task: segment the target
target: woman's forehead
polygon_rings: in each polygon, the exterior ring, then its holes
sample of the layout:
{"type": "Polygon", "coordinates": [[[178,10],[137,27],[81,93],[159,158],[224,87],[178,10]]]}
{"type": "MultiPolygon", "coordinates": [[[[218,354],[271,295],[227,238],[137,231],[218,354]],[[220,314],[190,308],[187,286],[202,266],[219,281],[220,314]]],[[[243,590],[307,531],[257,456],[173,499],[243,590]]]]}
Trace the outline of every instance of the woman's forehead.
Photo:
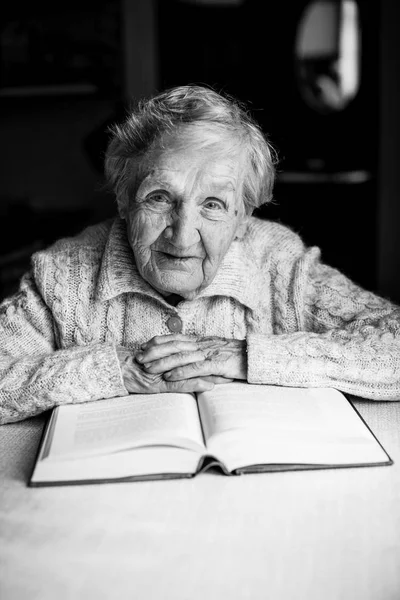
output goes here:
{"type": "Polygon", "coordinates": [[[229,190],[236,190],[238,185],[241,170],[237,156],[228,156],[221,153],[208,153],[210,154],[187,150],[179,150],[170,151],[159,154],[151,164],[143,183],[151,185],[153,182],[169,184],[185,185],[186,184],[193,185],[198,184],[229,190]]]}
{"type": "Polygon", "coordinates": [[[149,157],[147,172],[149,176],[167,174],[197,172],[212,178],[237,178],[242,159],[243,153],[237,140],[233,140],[231,136],[214,135],[214,131],[203,131],[185,132],[181,135],[169,136],[162,144],[155,148],[149,157]]]}
{"type": "Polygon", "coordinates": [[[155,157],[162,155],[174,154],[179,155],[188,153],[199,162],[205,157],[212,155],[214,159],[218,159],[219,155],[222,157],[231,156],[236,161],[242,153],[240,141],[237,134],[227,130],[217,124],[201,123],[178,126],[174,131],[164,134],[154,148],[155,153],[155,157]]]}

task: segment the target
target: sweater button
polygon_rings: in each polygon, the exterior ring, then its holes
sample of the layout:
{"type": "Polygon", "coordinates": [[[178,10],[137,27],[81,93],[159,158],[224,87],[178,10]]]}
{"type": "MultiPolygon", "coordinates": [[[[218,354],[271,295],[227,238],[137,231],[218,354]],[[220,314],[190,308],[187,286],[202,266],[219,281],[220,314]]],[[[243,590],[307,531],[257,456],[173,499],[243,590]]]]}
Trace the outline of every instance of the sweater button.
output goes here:
{"type": "Polygon", "coordinates": [[[182,320],[177,316],[171,316],[167,321],[167,325],[170,331],[174,333],[180,333],[182,330],[182,320]]]}

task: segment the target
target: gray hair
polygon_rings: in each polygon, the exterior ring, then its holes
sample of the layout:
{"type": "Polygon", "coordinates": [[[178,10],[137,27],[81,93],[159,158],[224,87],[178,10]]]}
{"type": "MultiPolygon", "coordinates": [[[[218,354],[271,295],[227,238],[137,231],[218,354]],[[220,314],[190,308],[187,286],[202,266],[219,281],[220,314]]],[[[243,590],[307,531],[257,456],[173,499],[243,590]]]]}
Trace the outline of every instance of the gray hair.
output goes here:
{"type": "Polygon", "coordinates": [[[135,195],[143,176],[143,167],[148,155],[165,134],[173,133],[179,127],[185,125],[215,125],[223,131],[232,135],[240,144],[247,162],[243,180],[243,200],[246,213],[251,214],[255,208],[272,200],[272,193],[275,177],[276,152],[244,105],[236,99],[226,94],[222,95],[207,87],[192,85],[171,88],[148,99],[140,101],[122,124],[110,127],[111,137],[106,153],[105,166],[106,180],[115,193],[120,215],[124,216],[131,197],[135,195]]]}

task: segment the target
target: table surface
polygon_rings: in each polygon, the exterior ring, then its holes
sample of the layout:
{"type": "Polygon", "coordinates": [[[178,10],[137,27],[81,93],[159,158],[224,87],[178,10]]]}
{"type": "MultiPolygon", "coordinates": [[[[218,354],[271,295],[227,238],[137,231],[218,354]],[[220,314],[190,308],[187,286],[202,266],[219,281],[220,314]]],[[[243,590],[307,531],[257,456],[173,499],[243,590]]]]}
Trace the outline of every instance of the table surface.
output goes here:
{"type": "Polygon", "coordinates": [[[394,461],[392,466],[284,472],[228,477],[218,474],[204,473],[192,479],[43,488],[27,487],[45,420],[44,416],[0,427],[0,595],[3,600],[106,599],[113,598],[209,600],[235,599],[308,600],[400,600],[400,403],[359,401],[353,402],[394,461]]]}

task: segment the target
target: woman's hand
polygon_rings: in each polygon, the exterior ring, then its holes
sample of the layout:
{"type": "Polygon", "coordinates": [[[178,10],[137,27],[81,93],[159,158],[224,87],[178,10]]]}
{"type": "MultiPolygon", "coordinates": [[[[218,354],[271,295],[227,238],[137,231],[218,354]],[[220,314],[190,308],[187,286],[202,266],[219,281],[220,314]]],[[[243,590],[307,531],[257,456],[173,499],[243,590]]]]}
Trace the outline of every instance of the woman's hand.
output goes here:
{"type": "Polygon", "coordinates": [[[144,372],[150,375],[160,375],[167,382],[176,383],[200,378],[215,383],[221,383],[236,379],[247,380],[247,366],[246,341],[211,337],[203,338],[178,334],[163,336],[156,336],[142,346],[142,351],[137,354],[136,361],[143,365],[144,372]]]}
{"type": "Polygon", "coordinates": [[[142,365],[138,363],[135,357],[135,352],[123,347],[117,347],[117,353],[122,373],[124,384],[129,393],[139,393],[143,394],[148,393],[183,392],[188,392],[192,393],[210,390],[214,387],[214,382],[210,379],[198,377],[194,377],[188,380],[167,381],[163,377],[162,373],[152,373],[147,371],[142,365]]]}

